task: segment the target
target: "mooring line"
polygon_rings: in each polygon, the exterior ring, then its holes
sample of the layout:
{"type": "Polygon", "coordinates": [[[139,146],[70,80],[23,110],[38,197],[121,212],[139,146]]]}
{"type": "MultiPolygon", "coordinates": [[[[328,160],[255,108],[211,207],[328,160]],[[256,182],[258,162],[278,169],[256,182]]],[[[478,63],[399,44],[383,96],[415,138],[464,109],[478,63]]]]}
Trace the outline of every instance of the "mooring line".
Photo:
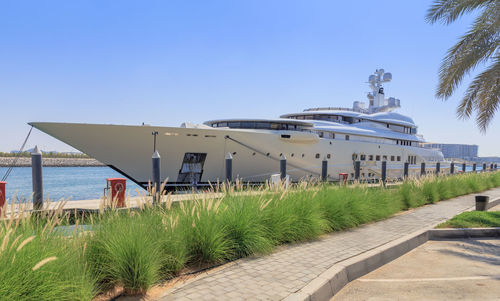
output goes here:
{"type": "Polygon", "coordinates": [[[8,168],[2,179],[2,181],[5,181],[7,179],[22,153],[30,135],[32,131],[33,127],[32,125],[19,151],[9,167],[8,168]]]}

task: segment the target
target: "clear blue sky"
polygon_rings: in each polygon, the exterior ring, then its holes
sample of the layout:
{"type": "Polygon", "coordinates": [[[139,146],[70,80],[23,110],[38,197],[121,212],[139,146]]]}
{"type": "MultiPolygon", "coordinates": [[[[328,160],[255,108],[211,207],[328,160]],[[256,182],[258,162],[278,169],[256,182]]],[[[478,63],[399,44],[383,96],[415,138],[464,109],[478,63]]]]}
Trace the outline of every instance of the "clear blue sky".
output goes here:
{"type": "MultiPolygon", "coordinates": [[[[467,17],[450,26],[426,24],[424,18],[431,1],[272,1],[266,0],[226,1],[0,1],[0,152],[19,148],[29,128],[28,121],[57,121],[99,123],[138,124],[143,123],[176,126],[185,121],[200,122],[211,119],[234,117],[256,117],[269,118],[315,106],[350,106],[354,100],[366,100],[367,78],[377,67],[393,73],[393,81],[386,86],[386,94],[401,99],[403,113],[413,117],[425,139],[435,142],[479,144],[480,155],[500,155],[500,116],[493,121],[486,135],[480,133],[473,120],[461,121],[456,119],[455,110],[464,88],[446,103],[434,98],[439,63],[447,51],[466,30],[472,19],[467,17]]],[[[72,148],[35,130],[27,146],[38,144],[43,149],[65,151],[72,148]]]]}

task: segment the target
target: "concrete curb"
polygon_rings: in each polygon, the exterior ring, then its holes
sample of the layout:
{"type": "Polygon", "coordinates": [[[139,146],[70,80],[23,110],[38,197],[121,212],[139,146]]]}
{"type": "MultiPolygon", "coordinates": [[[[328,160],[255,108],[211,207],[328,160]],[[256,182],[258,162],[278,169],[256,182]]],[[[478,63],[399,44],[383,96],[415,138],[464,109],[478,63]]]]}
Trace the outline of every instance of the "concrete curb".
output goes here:
{"type": "Polygon", "coordinates": [[[420,230],[361,254],[337,263],[319,276],[300,290],[290,295],[282,300],[289,301],[305,301],[328,300],[336,294],[346,285],[350,282],[376,269],[401,256],[431,239],[432,240],[450,238],[463,238],[500,237],[500,228],[451,229],[431,229],[435,226],[420,230]]]}
{"type": "Polygon", "coordinates": [[[490,200],[487,205],[487,210],[491,209],[492,207],[496,207],[495,206],[500,204],[500,198],[495,198],[497,199],[490,200]]]}
{"type": "Polygon", "coordinates": [[[428,231],[428,240],[438,240],[458,238],[472,238],[495,237],[500,237],[500,226],[495,228],[464,228],[442,229],[433,229],[428,231]]]}
{"type": "Polygon", "coordinates": [[[283,299],[287,301],[310,300],[328,300],[344,287],[348,283],[370,272],[395,259],[424,243],[428,240],[428,228],[426,228],[397,239],[359,255],[340,262],[330,268],[300,290],[283,299]]]}

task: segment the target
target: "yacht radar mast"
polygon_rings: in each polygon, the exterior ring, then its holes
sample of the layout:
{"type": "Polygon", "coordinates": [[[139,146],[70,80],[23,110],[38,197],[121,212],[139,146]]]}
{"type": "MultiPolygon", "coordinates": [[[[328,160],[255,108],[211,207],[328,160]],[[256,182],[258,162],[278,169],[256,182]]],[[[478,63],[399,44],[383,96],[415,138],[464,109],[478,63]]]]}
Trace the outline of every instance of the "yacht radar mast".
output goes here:
{"type": "Polygon", "coordinates": [[[368,93],[367,97],[369,101],[369,113],[374,113],[384,111],[391,111],[395,109],[400,107],[400,100],[392,97],[388,98],[385,98],[384,89],[382,85],[384,83],[390,82],[392,79],[392,74],[388,72],[386,73],[384,69],[377,69],[374,74],[369,76],[368,82],[372,91],[368,93]]]}

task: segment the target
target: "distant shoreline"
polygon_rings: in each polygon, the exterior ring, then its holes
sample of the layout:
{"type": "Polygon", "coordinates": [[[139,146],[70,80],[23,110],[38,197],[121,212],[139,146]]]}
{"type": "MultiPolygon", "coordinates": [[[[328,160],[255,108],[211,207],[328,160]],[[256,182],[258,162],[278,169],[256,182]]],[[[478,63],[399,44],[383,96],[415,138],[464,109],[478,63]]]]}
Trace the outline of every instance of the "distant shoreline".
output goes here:
{"type": "MultiPolygon", "coordinates": [[[[50,167],[102,167],[107,166],[93,158],[42,158],[42,162],[43,166],[50,167]]],[[[27,157],[19,157],[14,167],[31,167],[31,158],[27,157]]],[[[0,157],[0,167],[10,167],[15,159],[14,157],[0,157]]]]}

